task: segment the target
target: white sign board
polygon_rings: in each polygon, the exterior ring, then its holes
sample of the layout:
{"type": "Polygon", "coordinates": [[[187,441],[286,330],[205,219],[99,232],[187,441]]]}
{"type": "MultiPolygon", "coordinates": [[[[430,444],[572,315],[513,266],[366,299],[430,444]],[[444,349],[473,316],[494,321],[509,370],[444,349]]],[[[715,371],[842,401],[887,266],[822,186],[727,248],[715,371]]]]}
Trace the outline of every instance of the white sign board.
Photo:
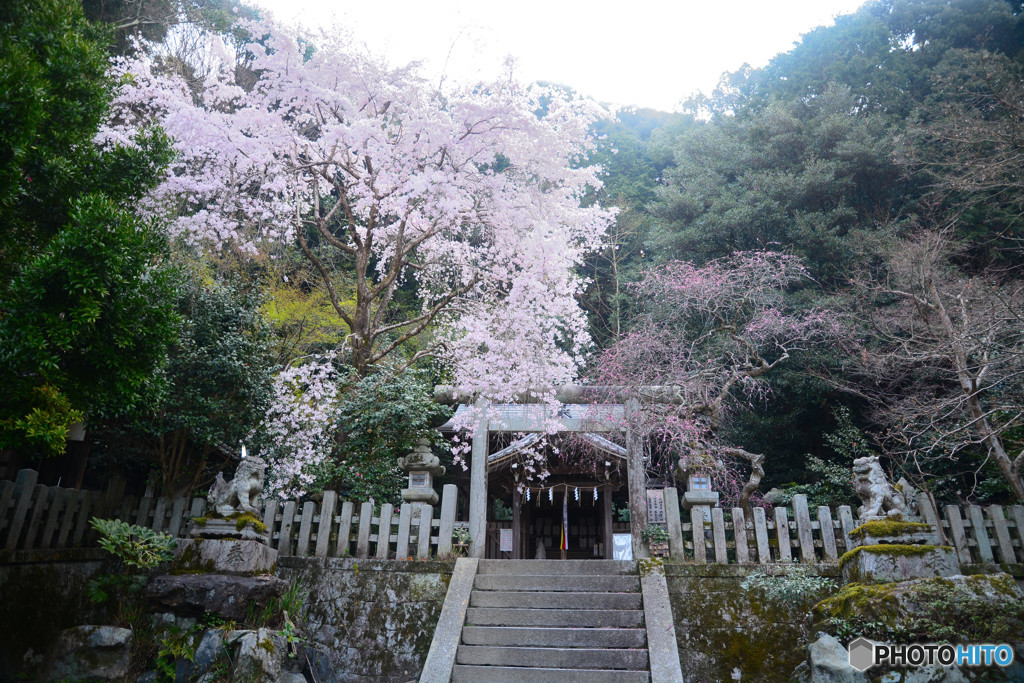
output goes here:
{"type": "Polygon", "coordinates": [[[499,550],[502,552],[512,552],[513,548],[513,530],[511,529],[504,528],[499,530],[499,550]]]}
{"type": "Polygon", "coordinates": [[[633,560],[632,545],[632,539],[631,534],[627,533],[621,534],[613,534],[613,559],[618,560],[633,560]]]}

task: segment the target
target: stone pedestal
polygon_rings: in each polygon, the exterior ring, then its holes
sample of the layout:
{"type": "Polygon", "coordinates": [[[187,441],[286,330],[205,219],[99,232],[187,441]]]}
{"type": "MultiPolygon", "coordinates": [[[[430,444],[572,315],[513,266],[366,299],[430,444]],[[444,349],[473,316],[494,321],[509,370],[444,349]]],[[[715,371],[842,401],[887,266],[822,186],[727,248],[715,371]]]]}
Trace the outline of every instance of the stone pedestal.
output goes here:
{"type": "Polygon", "coordinates": [[[271,573],[275,570],[278,557],[278,551],[259,541],[239,539],[205,539],[194,538],[180,541],[175,552],[173,571],[180,573],[216,573],[240,576],[252,576],[271,573]]]}
{"type": "Polygon", "coordinates": [[[953,576],[960,573],[959,563],[955,551],[949,546],[886,544],[860,546],[845,554],[840,561],[843,583],[881,582],[886,583],[910,580],[953,576]]]}
{"type": "Polygon", "coordinates": [[[238,539],[258,542],[264,544],[269,544],[269,534],[254,527],[253,523],[248,523],[244,520],[240,529],[238,519],[226,518],[208,517],[199,519],[203,521],[194,521],[190,533],[191,538],[204,539],[238,539]]]}

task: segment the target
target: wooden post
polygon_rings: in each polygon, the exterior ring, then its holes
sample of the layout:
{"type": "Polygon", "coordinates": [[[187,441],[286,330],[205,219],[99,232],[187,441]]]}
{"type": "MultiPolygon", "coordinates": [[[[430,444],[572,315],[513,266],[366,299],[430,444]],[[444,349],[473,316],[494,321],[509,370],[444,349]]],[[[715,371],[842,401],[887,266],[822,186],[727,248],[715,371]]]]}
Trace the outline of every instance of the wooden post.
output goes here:
{"type": "Polygon", "coordinates": [[[268,543],[270,547],[275,548],[274,537],[277,513],[279,506],[279,500],[275,497],[271,497],[266,500],[263,518],[263,522],[266,527],[266,531],[268,538],[268,543]]]}
{"type": "Polygon", "coordinates": [[[1016,529],[1016,536],[1019,541],[1022,556],[1024,556],[1024,506],[1018,505],[1014,505],[1008,509],[1010,517],[1014,522],[1016,529]]]}
{"type": "Polygon", "coordinates": [[[714,545],[715,562],[719,564],[728,564],[728,560],[723,509],[717,507],[711,509],[712,523],[712,534],[714,545]]]}
{"type": "Polygon", "coordinates": [[[299,531],[296,550],[296,556],[305,556],[309,555],[310,541],[312,536],[313,520],[316,510],[316,503],[313,501],[308,501],[303,504],[299,526],[299,531]]]}
{"type": "Polygon", "coordinates": [[[997,543],[997,549],[1001,563],[1016,563],[1016,557],[1012,546],[1012,542],[1007,525],[1002,506],[996,505],[990,505],[986,511],[993,524],[994,535],[997,543]]]}
{"type": "Polygon", "coordinates": [[[521,534],[522,530],[521,515],[521,494],[517,485],[513,490],[513,542],[512,559],[522,559],[521,534]]]}
{"type": "Polygon", "coordinates": [[[297,502],[292,500],[284,502],[282,513],[282,518],[279,541],[277,547],[280,556],[292,556],[292,532],[297,502]]]}
{"type": "Polygon", "coordinates": [[[704,530],[704,518],[702,510],[698,505],[690,509],[693,537],[694,559],[697,564],[706,564],[706,548],[704,530]]]}
{"type": "Polygon", "coordinates": [[[488,427],[488,402],[480,397],[475,404],[477,421],[474,431],[471,456],[471,475],[469,521],[469,531],[471,539],[469,547],[469,558],[484,558],[486,550],[487,506],[487,465],[489,432],[488,427]]]}
{"type": "Polygon", "coordinates": [[[670,556],[681,560],[685,557],[678,493],[674,487],[668,487],[663,490],[664,501],[666,513],[666,524],[669,537],[670,556]]]}
{"type": "Polygon", "coordinates": [[[386,503],[381,505],[381,510],[378,527],[376,550],[375,557],[379,559],[388,559],[389,555],[390,538],[394,505],[389,503],[386,503]]]}
{"type": "Polygon", "coordinates": [[[356,551],[356,557],[361,559],[368,557],[369,543],[369,539],[372,521],[373,511],[373,502],[367,501],[360,506],[358,533],[356,551]]]}
{"type": "Polygon", "coordinates": [[[13,491],[14,506],[8,527],[8,535],[6,541],[5,549],[9,551],[16,550],[28,510],[35,490],[38,474],[35,470],[24,469],[19,472],[13,491]]]}
{"type": "Polygon", "coordinates": [[[789,532],[789,522],[785,507],[776,507],[774,510],[775,518],[776,534],[778,542],[779,552],[778,561],[787,563],[792,562],[792,551],[789,532]]]}
{"type": "Polygon", "coordinates": [[[408,503],[403,503],[400,508],[400,512],[397,537],[395,559],[400,560],[405,560],[409,558],[409,546],[411,525],[413,510],[412,504],[408,503]]]}
{"type": "Polygon", "coordinates": [[[816,561],[811,524],[807,499],[805,494],[795,494],[792,500],[795,520],[797,524],[797,531],[800,548],[801,562],[812,564],[816,561]]]}
{"type": "Polygon", "coordinates": [[[741,508],[732,508],[732,518],[736,548],[736,556],[738,564],[749,564],[749,548],[746,529],[746,524],[744,510],[741,508]]]}
{"type": "Polygon", "coordinates": [[[344,557],[349,555],[351,532],[351,526],[354,514],[354,504],[350,501],[344,501],[342,504],[339,522],[338,538],[335,552],[335,556],[340,557],[344,557]]]}
{"type": "Polygon", "coordinates": [[[423,503],[417,504],[419,515],[417,559],[428,559],[430,555],[430,546],[431,526],[433,511],[433,506],[423,503]]]}
{"type": "Polygon", "coordinates": [[[766,515],[764,508],[758,507],[753,509],[755,536],[758,554],[758,562],[761,564],[766,564],[771,562],[770,546],[769,542],[766,515]]]}
{"type": "Polygon", "coordinates": [[[853,549],[854,545],[850,535],[852,531],[856,526],[853,520],[851,507],[846,505],[838,507],[838,514],[840,522],[841,531],[841,535],[844,545],[844,553],[853,549]]]}
{"type": "Polygon", "coordinates": [[[185,508],[187,501],[184,497],[173,498],[171,518],[168,531],[172,537],[178,538],[184,526],[184,522],[185,508]]]}
{"type": "Polygon", "coordinates": [[[606,489],[603,496],[602,506],[603,516],[603,536],[605,551],[604,555],[605,559],[614,559],[613,521],[612,506],[612,498],[611,491],[606,489]]]}
{"type": "Polygon", "coordinates": [[[316,557],[326,557],[328,553],[329,545],[334,514],[337,502],[337,493],[333,491],[325,491],[321,505],[320,518],[317,533],[316,543],[314,553],[316,557]]]}
{"type": "Polygon", "coordinates": [[[834,563],[838,559],[836,542],[833,523],[830,509],[826,506],[819,506],[817,511],[819,524],[819,528],[823,545],[823,559],[827,562],[834,563]]]}
{"type": "Polygon", "coordinates": [[[963,525],[959,509],[956,505],[949,505],[944,508],[954,546],[961,564],[971,564],[972,560],[963,525]]]}
{"type": "Polygon", "coordinates": [[[647,548],[642,539],[642,534],[647,524],[646,497],[646,470],[644,460],[644,445],[638,429],[640,417],[640,405],[637,397],[631,397],[625,401],[625,409],[627,452],[627,471],[631,537],[634,559],[641,559],[650,557],[647,548]]]}
{"type": "Polygon", "coordinates": [[[443,487],[441,506],[441,514],[438,535],[438,556],[451,552],[452,541],[457,505],[458,490],[456,485],[452,484],[448,484],[443,487]]]}
{"type": "Polygon", "coordinates": [[[970,521],[972,530],[972,534],[977,544],[980,563],[994,563],[994,557],[991,545],[985,525],[982,511],[980,506],[973,505],[967,507],[967,515],[970,521]]]}

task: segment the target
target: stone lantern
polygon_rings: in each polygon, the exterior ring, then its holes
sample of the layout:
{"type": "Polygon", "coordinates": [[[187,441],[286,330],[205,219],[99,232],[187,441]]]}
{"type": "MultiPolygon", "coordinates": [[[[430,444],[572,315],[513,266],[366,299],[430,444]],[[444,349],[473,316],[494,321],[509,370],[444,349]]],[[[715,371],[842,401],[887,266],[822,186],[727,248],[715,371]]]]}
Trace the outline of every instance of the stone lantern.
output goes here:
{"type": "Polygon", "coordinates": [[[684,466],[681,459],[674,473],[675,478],[686,482],[686,489],[683,493],[682,500],[683,507],[687,509],[696,508],[701,512],[705,520],[709,522],[711,518],[711,508],[718,506],[720,496],[718,492],[712,490],[710,477],[705,472],[690,470],[684,466]]]}
{"type": "Polygon", "coordinates": [[[400,491],[403,501],[411,503],[425,503],[431,505],[436,505],[439,499],[433,487],[433,478],[445,474],[445,468],[440,465],[440,460],[431,452],[428,439],[419,439],[417,445],[413,451],[404,457],[398,458],[398,466],[408,474],[409,480],[408,487],[400,491]]]}

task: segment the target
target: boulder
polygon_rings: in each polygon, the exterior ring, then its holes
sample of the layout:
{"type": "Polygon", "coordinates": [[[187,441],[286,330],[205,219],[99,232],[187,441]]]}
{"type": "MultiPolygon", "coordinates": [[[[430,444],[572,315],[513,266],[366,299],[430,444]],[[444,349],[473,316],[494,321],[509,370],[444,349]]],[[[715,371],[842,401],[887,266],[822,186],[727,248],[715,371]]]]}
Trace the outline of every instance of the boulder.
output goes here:
{"type": "Polygon", "coordinates": [[[246,577],[216,574],[185,574],[181,575],[160,575],[151,580],[146,588],[146,596],[156,611],[172,612],[179,616],[200,617],[207,611],[231,620],[243,621],[250,609],[261,611],[269,605],[271,599],[282,597],[288,585],[284,580],[271,576],[246,577]]]}
{"type": "Polygon", "coordinates": [[[55,649],[55,659],[46,680],[53,681],[68,680],[85,681],[103,681],[121,678],[127,675],[131,659],[132,633],[130,629],[108,626],[78,626],[64,630],[61,634],[55,649]]]}
{"type": "Polygon", "coordinates": [[[865,683],[869,680],[863,673],[856,670],[849,665],[849,657],[847,649],[834,637],[826,634],[820,634],[819,638],[808,646],[808,660],[794,672],[794,677],[807,683],[865,683]]]}
{"type": "Polygon", "coordinates": [[[284,639],[271,630],[261,628],[255,631],[236,632],[231,639],[239,644],[235,662],[234,674],[262,681],[280,681],[282,673],[282,661],[287,655],[287,645],[284,639]]]}

